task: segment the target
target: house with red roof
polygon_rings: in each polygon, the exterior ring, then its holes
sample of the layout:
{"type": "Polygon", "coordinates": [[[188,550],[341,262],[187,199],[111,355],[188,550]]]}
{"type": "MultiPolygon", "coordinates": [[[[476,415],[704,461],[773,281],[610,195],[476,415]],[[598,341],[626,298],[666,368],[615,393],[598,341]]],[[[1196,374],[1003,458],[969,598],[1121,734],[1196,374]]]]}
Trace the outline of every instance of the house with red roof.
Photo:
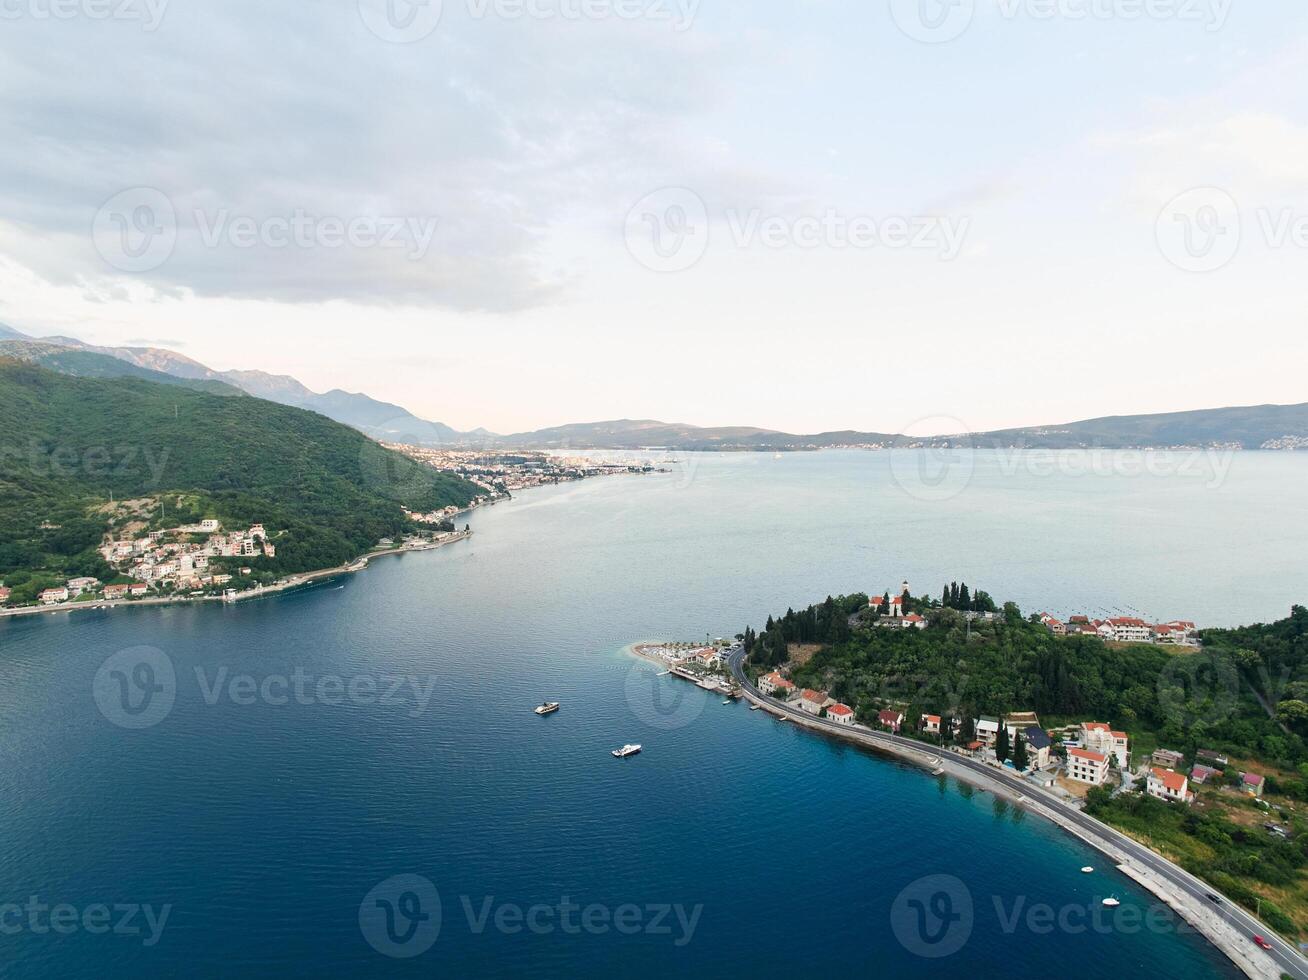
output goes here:
{"type": "Polygon", "coordinates": [[[1247,772],[1242,775],[1242,787],[1245,792],[1257,798],[1261,798],[1265,785],[1265,777],[1255,773],[1247,772]]]}
{"type": "Polygon", "coordinates": [[[776,670],[759,678],[758,687],[763,694],[771,696],[775,695],[784,698],[789,696],[794,690],[794,685],[776,670]]]}
{"type": "Polygon", "coordinates": [[[817,716],[830,700],[828,693],[805,689],[801,693],[799,703],[799,709],[817,716]]]}
{"type": "Polygon", "coordinates": [[[110,585],[104,586],[103,593],[104,600],[119,600],[125,598],[128,593],[128,586],[124,584],[110,585]]]}
{"type": "Polygon", "coordinates": [[[902,726],[904,719],[904,715],[899,711],[891,709],[879,711],[878,718],[878,724],[882,727],[893,732],[899,732],[902,726]]]}
{"type": "Polygon", "coordinates": [[[1185,774],[1155,767],[1150,770],[1147,779],[1147,793],[1156,798],[1174,802],[1188,803],[1193,797],[1188,788],[1188,780],[1185,774]]]}
{"type": "Polygon", "coordinates": [[[901,618],[900,623],[901,627],[907,629],[911,628],[920,629],[925,629],[928,624],[925,618],[915,613],[911,613],[901,618]]]}
{"type": "Polygon", "coordinates": [[[920,720],[921,730],[927,733],[938,734],[941,729],[941,719],[940,715],[923,714],[920,720]]]}
{"type": "Polygon", "coordinates": [[[1071,779],[1097,786],[1103,784],[1108,775],[1108,758],[1105,754],[1082,748],[1068,748],[1067,775],[1071,779]]]}
{"type": "Polygon", "coordinates": [[[848,706],[842,703],[837,703],[827,707],[827,718],[835,723],[845,725],[853,725],[855,718],[854,710],[848,706]]]}
{"type": "Polygon", "coordinates": [[[1192,767],[1189,778],[1193,782],[1201,785],[1207,782],[1212,777],[1221,775],[1221,771],[1201,764],[1197,764],[1192,767]]]}
{"type": "Polygon", "coordinates": [[[0,604],[7,603],[12,593],[10,589],[0,585],[0,604]]]}
{"type": "Polygon", "coordinates": [[[1083,722],[1081,728],[1080,740],[1083,746],[1099,753],[1112,756],[1120,769],[1126,769],[1129,765],[1129,737],[1128,733],[1112,730],[1108,724],[1096,722],[1083,722]]]}

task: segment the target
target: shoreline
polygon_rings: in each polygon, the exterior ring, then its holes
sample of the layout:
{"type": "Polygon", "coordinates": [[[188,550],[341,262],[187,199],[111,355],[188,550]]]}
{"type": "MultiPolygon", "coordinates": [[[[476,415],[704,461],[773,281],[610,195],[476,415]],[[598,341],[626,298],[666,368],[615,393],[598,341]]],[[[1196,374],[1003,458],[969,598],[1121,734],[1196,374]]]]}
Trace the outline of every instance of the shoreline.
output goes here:
{"type": "Polygon", "coordinates": [[[0,619],[17,618],[28,616],[70,614],[86,610],[109,610],[119,608],[166,607],[190,604],[217,603],[231,605],[285,593],[343,576],[356,574],[367,569],[373,559],[397,555],[430,551],[471,538],[475,532],[468,530],[452,532],[445,538],[420,545],[380,549],[365,554],[344,565],[301,573],[295,573],[272,585],[258,587],[237,594],[231,600],[223,595],[153,597],[141,599],[101,600],[63,603],[52,606],[21,607],[13,609],[0,609],[0,619]]]}
{"type": "Polygon", "coordinates": [[[1231,903],[1222,908],[1246,919],[1237,923],[1195,896],[1214,889],[1161,855],[1033,785],[1024,785],[1018,777],[943,749],[933,753],[930,745],[866,728],[838,725],[783,705],[761,694],[743,673],[743,651],[730,659],[729,670],[749,701],[770,714],[819,735],[849,741],[878,755],[933,772],[937,760],[944,773],[1046,820],[1112,860],[1117,870],[1153,894],[1245,975],[1256,980],[1276,980],[1285,974],[1308,978],[1308,965],[1292,946],[1269,927],[1231,903]],[[1278,962],[1251,942],[1253,932],[1278,940],[1293,958],[1290,963],[1278,962]]]}

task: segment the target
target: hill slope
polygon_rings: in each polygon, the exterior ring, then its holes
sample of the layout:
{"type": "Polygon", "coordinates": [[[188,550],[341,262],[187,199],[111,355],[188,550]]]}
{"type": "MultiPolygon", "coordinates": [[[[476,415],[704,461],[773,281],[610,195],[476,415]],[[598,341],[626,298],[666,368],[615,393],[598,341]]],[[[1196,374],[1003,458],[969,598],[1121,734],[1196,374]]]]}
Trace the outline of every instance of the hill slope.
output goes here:
{"type": "Polygon", "coordinates": [[[187,379],[142,367],[114,357],[89,350],[71,348],[44,342],[0,338],[0,358],[11,358],[32,363],[56,372],[77,377],[110,378],[135,378],[162,384],[175,385],[224,396],[245,396],[240,389],[218,380],[187,379]]]}
{"type": "MultiPolygon", "coordinates": [[[[325,393],[314,392],[293,377],[254,370],[216,371],[197,361],[171,350],[151,347],[107,347],[92,345],[72,337],[54,336],[37,339],[29,337],[9,327],[0,324],[0,340],[25,341],[113,358],[147,371],[193,382],[205,382],[232,386],[254,397],[313,411],[385,441],[432,445],[479,441],[490,433],[461,433],[446,425],[421,419],[399,406],[376,400],[367,395],[335,389],[325,393]]],[[[65,371],[61,362],[46,360],[45,364],[55,370],[65,371]]]]}
{"type": "Polygon", "coordinates": [[[99,508],[108,499],[153,498],[175,508],[179,494],[199,516],[213,516],[233,526],[260,522],[280,532],[277,557],[264,567],[278,573],[330,567],[348,560],[408,525],[400,505],[423,510],[468,503],[481,492],[475,485],[392,454],[353,429],[313,413],[249,397],[227,397],[137,379],[74,378],[19,361],[0,361],[0,417],[14,421],[0,445],[0,571],[47,568],[78,574],[96,574],[105,570],[95,551],[109,517],[99,508]]]}

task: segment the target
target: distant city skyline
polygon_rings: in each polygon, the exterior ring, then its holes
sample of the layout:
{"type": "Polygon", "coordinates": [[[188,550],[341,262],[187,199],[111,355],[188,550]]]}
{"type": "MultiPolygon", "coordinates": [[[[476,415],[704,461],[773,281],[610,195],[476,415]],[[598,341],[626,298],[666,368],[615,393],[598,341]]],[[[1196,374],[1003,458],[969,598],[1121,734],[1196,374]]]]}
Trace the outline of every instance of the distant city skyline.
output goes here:
{"type": "Polygon", "coordinates": [[[86,2],[55,18],[33,2],[6,12],[0,78],[10,96],[0,111],[0,320],[31,335],[67,334],[95,344],[167,347],[212,367],[289,374],[315,390],[359,391],[456,428],[512,432],[619,417],[812,433],[846,428],[926,435],[1223,406],[1308,401],[1302,374],[1308,243],[1308,9],[1288,3],[966,0],[936,11],[908,2],[526,4],[445,1],[396,20],[380,0],[273,8],[240,0],[213,9],[154,0],[101,19],[86,2]],[[227,81],[221,100],[188,84],[196,68],[227,81]]]}

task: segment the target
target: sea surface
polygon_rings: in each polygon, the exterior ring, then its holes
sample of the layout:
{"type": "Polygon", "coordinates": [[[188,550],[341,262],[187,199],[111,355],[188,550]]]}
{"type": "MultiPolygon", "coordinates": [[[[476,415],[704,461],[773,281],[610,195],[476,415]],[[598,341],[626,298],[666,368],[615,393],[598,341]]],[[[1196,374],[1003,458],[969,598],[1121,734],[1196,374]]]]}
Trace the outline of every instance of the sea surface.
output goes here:
{"type": "Polygon", "coordinates": [[[1036,612],[1138,610],[1150,617],[1223,624],[1278,618],[1308,595],[1308,458],[1252,452],[1182,471],[1183,455],[1077,471],[1077,460],[992,454],[920,459],[909,453],[828,452],[684,456],[666,474],[610,478],[538,490],[470,515],[474,538],[437,551],[378,560],[364,573],[293,594],[235,605],[116,610],[0,621],[0,975],[17,977],[434,976],[456,977],[851,976],[1197,977],[1235,974],[1206,942],[1181,928],[1100,856],[1054,827],[981,793],[810,734],[692,688],[623,651],[636,640],[727,635],[832,593],[909,588],[934,594],[955,578],[1036,612]],[[619,761],[609,751],[629,741],[644,744],[642,755],[619,761]],[[546,697],[564,703],[557,715],[539,718],[530,709],[546,697]],[[1124,904],[1106,917],[1098,900],[1113,894],[1124,904]]]}

